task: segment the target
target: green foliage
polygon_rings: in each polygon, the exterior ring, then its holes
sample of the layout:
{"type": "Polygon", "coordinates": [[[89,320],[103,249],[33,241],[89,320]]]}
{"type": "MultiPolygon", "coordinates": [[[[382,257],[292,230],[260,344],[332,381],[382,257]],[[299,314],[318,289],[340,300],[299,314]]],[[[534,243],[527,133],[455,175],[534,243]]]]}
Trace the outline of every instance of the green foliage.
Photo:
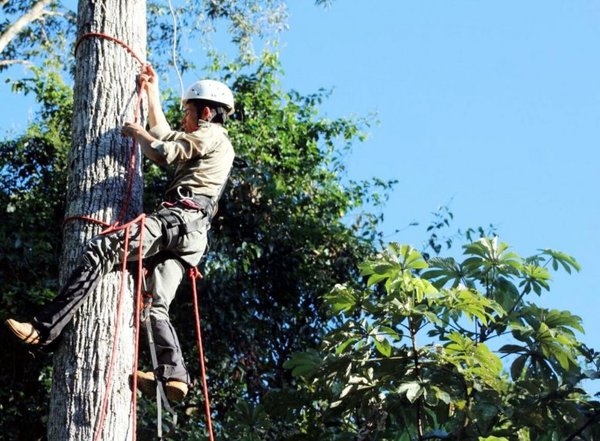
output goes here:
{"type": "MultiPolygon", "coordinates": [[[[321,118],[318,108],[327,95],[323,90],[307,97],[279,87],[280,72],[276,54],[265,53],[255,64],[228,64],[216,55],[208,71],[232,84],[239,107],[228,127],[240,161],[226,190],[213,229],[212,248],[204,264],[205,279],[200,283],[206,352],[214,420],[219,439],[252,440],[407,440],[422,439],[536,440],[599,439],[600,404],[582,391],[581,380],[600,378],[600,354],[578,342],[576,333],[584,331],[580,319],[568,312],[541,308],[530,301],[531,293],[540,296],[550,289],[550,270],[579,271],[577,261],[563,253],[547,249],[524,259],[482,229],[468,230],[463,259],[437,256],[455,240],[439,238],[436,231],[449,224],[453,214],[443,209],[437,212],[426,246],[437,258],[394,243],[376,255],[383,242],[377,228],[381,218],[362,209],[384,203],[391,181],[347,182],[342,158],[368,127],[369,120],[321,118]]],[[[32,78],[13,81],[14,91],[35,94],[41,107],[26,133],[0,142],[0,196],[4,213],[0,227],[0,279],[4,286],[0,303],[3,319],[14,314],[30,317],[34,308],[56,292],[67,151],[70,142],[71,94],[56,71],[72,62],[71,51],[64,51],[67,42],[73,43],[73,15],[49,15],[43,24],[48,37],[40,44],[39,22],[28,28],[2,53],[5,59],[43,60],[46,54],[52,61],[31,70],[32,78]]],[[[1,359],[0,426],[7,439],[42,438],[50,376],[49,360],[42,354],[35,357],[12,347],[1,359]]],[[[253,59],[251,38],[263,35],[266,20],[277,30],[285,23],[285,11],[280,2],[253,0],[246,2],[185,1],[176,6],[183,27],[201,39],[225,22],[244,60],[253,59]]],[[[195,384],[180,411],[177,439],[205,440],[200,373],[196,360],[189,289],[186,285],[171,308],[195,384]]],[[[166,58],[173,26],[164,3],[149,2],[149,42],[154,60],[166,58]]],[[[146,165],[146,209],[154,207],[166,177],[157,167],[146,165]]],[[[153,403],[143,401],[139,433],[153,439],[153,403]]],[[[0,32],[33,3],[8,1],[1,5],[6,16],[0,32]]],[[[180,118],[174,105],[167,114],[175,126],[180,118]]],[[[187,60],[181,61],[185,70],[193,65],[187,60]]],[[[56,2],[53,11],[66,12],[56,2]]]]}
{"type": "MultiPolygon", "coordinates": [[[[173,15],[167,2],[150,0],[147,5],[148,17],[148,51],[155,62],[161,60],[157,67],[165,70],[173,58],[173,44],[164,44],[175,40],[177,63],[184,72],[195,67],[193,60],[186,57],[192,47],[212,47],[211,37],[216,34],[226,34],[239,50],[238,56],[246,63],[255,61],[254,46],[257,39],[271,39],[287,27],[287,8],[284,2],[277,0],[216,1],[208,0],[190,0],[172,1],[173,15]],[[173,29],[176,21],[178,30],[173,29]]],[[[15,63],[30,66],[42,64],[50,60],[58,60],[66,72],[73,64],[73,46],[76,40],[76,12],[77,3],[52,0],[45,6],[37,19],[30,22],[7,42],[0,61],[0,73],[15,63]]],[[[22,17],[31,11],[38,0],[4,0],[0,6],[0,36],[4,33],[22,17]]],[[[315,5],[327,5],[330,0],[316,0],[315,5]]]]}
{"type": "MultiPolygon", "coordinates": [[[[241,161],[233,172],[220,204],[218,216],[213,222],[211,250],[204,265],[205,278],[201,286],[208,357],[210,361],[212,398],[218,422],[228,421],[225,427],[218,426],[222,439],[241,439],[240,430],[246,426],[249,439],[265,439],[266,434],[285,430],[294,420],[280,422],[283,427],[261,422],[253,433],[247,421],[251,408],[258,419],[268,414],[269,402],[283,397],[273,392],[289,388],[296,380],[282,365],[291,353],[319,345],[327,317],[320,296],[339,281],[358,278],[357,264],[373,251],[380,238],[376,228],[378,220],[361,212],[361,206],[379,190],[379,198],[383,200],[390,183],[344,183],[341,157],[360,135],[365,122],[346,119],[331,120],[318,117],[318,105],[325,97],[322,92],[305,98],[294,92],[286,93],[278,86],[279,66],[275,54],[265,54],[254,74],[236,76],[233,84],[238,110],[228,125],[232,142],[241,161]]],[[[183,341],[194,342],[188,307],[172,307],[177,313],[183,341]]],[[[237,70],[236,66],[228,66],[225,75],[237,70]]],[[[187,303],[188,294],[178,296],[187,303]]]]}
{"type": "MultiPolygon", "coordinates": [[[[66,179],[66,158],[69,141],[72,98],[70,88],[66,87],[54,70],[50,67],[46,70],[34,70],[35,76],[19,85],[27,92],[34,93],[41,107],[40,112],[25,134],[14,139],[0,142],[0,204],[3,220],[0,224],[0,282],[3,288],[0,299],[0,320],[15,316],[29,318],[37,306],[53,296],[58,286],[58,268],[66,179]]],[[[0,425],[7,439],[17,439],[22,428],[26,427],[28,436],[37,439],[44,433],[44,423],[40,418],[46,414],[50,376],[47,357],[43,354],[33,357],[11,343],[9,351],[4,351],[0,359],[0,381],[7,386],[0,391],[1,415],[0,425]]]]}
{"type": "Polygon", "coordinates": [[[549,274],[545,266],[570,271],[580,269],[576,261],[563,253],[548,250],[524,259],[495,237],[466,243],[462,261],[440,257],[427,260],[410,246],[394,244],[359,266],[364,282],[362,288],[352,284],[338,285],[324,298],[331,315],[320,350],[293,354],[285,365],[299,380],[299,391],[307,397],[296,413],[311,416],[307,424],[297,424],[298,439],[430,439],[480,440],[600,439],[600,403],[585,394],[579,383],[598,374],[598,355],[582,346],[575,334],[583,331],[580,319],[568,312],[542,308],[528,301],[528,294],[549,290],[549,274]]]}
{"type": "MultiPolygon", "coordinates": [[[[288,9],[285,1],[277,0],[251,0],[237,1],[227,0],[223,1],[205,0],[183,0],[172,3],[174,13],[177,18],[180,35],[183,28],[187,36],[176,41],[178,61],[184,71],[195,68],[194,60],[186,58],[190,46],[212,47],[212,38],[226,33],[238,50],[237,57],[242,64],[251,64],[257,60],[255,50],[256,40],[262,43],[275,39],[279,33],[287,28],[288,9]]],[[[164,44],[165,41],[171,41],[173,37],[173,19],[168,2],[149,0],[148,4],[149,20],[148,24],[149,32],[148,39],[151,53],[165,59],[171,59],[171,45],[164,44]]],[[[333,0],[315,0],[314,4],[320,6],[328,6],[333,0]]]]}

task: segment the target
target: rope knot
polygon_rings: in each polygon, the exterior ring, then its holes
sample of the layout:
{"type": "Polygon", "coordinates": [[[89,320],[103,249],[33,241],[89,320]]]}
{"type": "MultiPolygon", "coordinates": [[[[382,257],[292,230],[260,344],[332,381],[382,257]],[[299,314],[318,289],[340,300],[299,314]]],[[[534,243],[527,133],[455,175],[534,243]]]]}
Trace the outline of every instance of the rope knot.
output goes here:
{"type": "Polygon", "coordinates": [[[202,274],[197,267],[192,267],[188,269],[188,275],[191,280],[201,279],[203,278],[202,274]]]}

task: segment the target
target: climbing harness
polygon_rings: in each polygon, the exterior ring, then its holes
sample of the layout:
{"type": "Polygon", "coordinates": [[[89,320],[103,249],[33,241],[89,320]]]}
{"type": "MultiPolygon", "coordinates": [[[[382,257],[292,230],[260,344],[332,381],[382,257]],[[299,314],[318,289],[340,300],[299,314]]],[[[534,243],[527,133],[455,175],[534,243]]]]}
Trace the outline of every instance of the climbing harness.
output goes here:
{"type": "MultiPolygon", "coordinates": [[[[79,215],[67,217],[63,220],[63,225],[68,221],[81,220],[98,224],[106,227],[100,234],[107,234],[124,230],[124,244],[121,271],[121,284],[118,296],[114,335],[109,363],[105,380],[105,390],[95,431],[94,441],[98,441],[102,434],[107,411],[108,400],[112,385],[112,381],[117,352],[117,345],[120,329],[120,318],[127,277],[127,256],[129,252],[130,228],[137,224],[140,232],[139,242],[143,244],[145,213],[126,223],[122,223],[129,209],[136,164],[136,157],[139,151],[137,144],[134,139],[130,153],[130,163],[125,200],[118,217],[111,225],[89,216],[79,215]]],[[[135,340],[132,382],[132,440],[136,439],[137,380],[140,326],[141,320],[147,320],[148,339],[151,343],[151,356],[154,370],[157,366],[156,353],[148,313],[143,311],[142,289],[145,283],[143,276],[144,271],[141,245],[138,251],[135,311],[135,340]]],[[[191,204],[205,215],[196,220],[186,223],[177,216],[164,216],[167,220],[163,224],[167,232],[167,243],[179,235],[199,230],[205,222],[210,222],[216,205],[210,198],[189,194],[187,196],[182,193],[176,202],[165,202],[165,204],[173,203],[191,204]]],[[[202,375],[202,381],[208,432],[210,441],[214,441],[201,335],[200,320],[196,288],[196,279],[201,276],[197,268],[193,267],[188,272],[192,285],[196,322],[196,331],[202,375]]],[[[173,424],[169,433],[174,429],[177,421],[177,414],[169,404],[161,381],[157,378],[157,387],[158,437],[162,438],[162,411],[163,401],[166,410],[173,415],[173,424]]],[[[103,33],[91,32],[82,35],[75,44],[75,54],[83,40],[90,38],[99,38],[111,41],[123,47],[144,67],[146,63],[123,41],[103,33]]],[[[143,82],[138,84],[134,121],[138,121],[142,98],[143,82]]],[[[167,206],[162,210],[168,210],[167,206]]]]}
{"type": "Polygon", "coordinates": [[[162,203],[163,208],[157,212],[157,218],[161,223],[162,234],[164,239],[164,247],[168,249],[172,248],[176,245],[180,238],[187,234],[201,230],[208,223],[212,220],[216,205],[213,198],[201,195],[194,195],[190,190],[183,187],[179,187],[171,194],[167,194],[167,201],[162,203]],[[170,209],[178,205],[195,210],[203,214],[192,221],[187,222],[177,213],[170,209]]]}

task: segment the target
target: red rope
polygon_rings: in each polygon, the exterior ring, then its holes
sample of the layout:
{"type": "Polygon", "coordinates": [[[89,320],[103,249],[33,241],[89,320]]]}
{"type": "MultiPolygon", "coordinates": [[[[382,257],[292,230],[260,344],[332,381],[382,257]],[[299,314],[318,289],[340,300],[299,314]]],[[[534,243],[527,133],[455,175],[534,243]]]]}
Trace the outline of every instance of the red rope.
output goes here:
{"type": "Polygon", "coordinates": [[[142,59],[129,45],[122,41],[116,38],[106,34],[97,32],[89,32],[83,34],[77,41],[75,45],[74,51],[75,55],[82,41],[88,38],[100,38],[112,41],[121,46],[125,48],[132,56],[135,59],[141,64],[143,65],[146,63],[142,59]]]}
{"type": "MultiPolygon", "coordinates": [[[[105,384],[105,392],[102,402],[98,423],[94,440],[98,441],[102,433],[107,411],[108,399],[110,395],[118,344],[118,338],[120,331],[120,320],[123,295],[125,290],[127,257],[129,246],[130,227],[139,222],[140,233],[139,238],[140,249],[139,247],[138,271],[135,313],[135,342],[133,368],[132,403],[132,439],[135,441],[136,437],[137,382],[137,366],[140,328],[139,307],[141,303],[142,251],[144,224],[145,215],[143,213],[135,219],[125,224],[120,225],[125,217],[129,208],[136,165],[136,154],[138,150],[135,139],[131,144],[127,187],[124,201],[117,219],[112,225],[91,217],[82,215],[66,217],[63,221],[63,226],[67,221],[82,220],[99,224],[108,227],[100,234],[107,234],[125,229],[124,242],[124,248],[121,272],[121,284],[118,296],[117,308],[115,320],[115,330],[112,349],[105,384]]],[[[103,33],[90,32],[82,35],[75,44],[74,52],[76,53],[81,43],[85,39],[93,37],[106,39],[123,46],[143,67],[145,63],[130,46],[118,39],[103,33]]],[[[143,83],[139,82],[137,93],[137,98],[134,113],[134,122],[138,122],[142,99],[143,83]]]]}
{"type": "MultiPolygon", "coordinates": [[[[125,290],[127,258],[129,250],[130,227],[139,222],[140,234],[139,238],[140,246],[139,250],[138,267],[137,288],[136,293],[137,305],[140,304],[141,295],[142,253],[141,245],[143,242],[143,235],[145,224],[145,213],[141,215],[124,225],[118,227],[114,227],[114,230],[125,230],[121,272],[121,284],[118,296],[117,309],[115,316],[115,331],[107,375],[105,379],[105,392],[102,403],[98,425],[94,439],[96,441],[98,440],[102,432],[106,416],[107,405],[111,390],[115,363],[116,359],[118,338],[120,333],[120,319],[122,307],[122,301],[125,290]]],[[[136,437],[137,375],[138,344],[139,340],[139,310],[136,306],[136,321],[133,375],[132,400],[132,426],[133,440],[135,441],[136,437]]]]}
{"type": "Polygon", "coordinates": [[[207,383],[203,348],[201,332],[199,306],[197,296],[196,279],[203,276],[196,267],[189,268],[188,275],[191,282],[195,316],[195,323],[197,339],[202,378],[202,382],[205,405],[205,411],[207,422],[207,428],[210,441],[214,441],[214,439],[210,407],[209,395],[207,383]]]}
{"type": "MultiPolygon", "coordinates": [[[[116,352],[118,336],[120,331],[120,315],[122,303],[122,291],[120,291],[118,296],[117,309],[115,320],[115,333],[109,366],[105,380],[105,391],[102,402],[99,422],[94,439],[95,441],[99,440],[104,425],[108,400],[111,391],[112,379],[114,368],[114,360],[116,352]]],[[[126,229],[124,248],[124,254],[128,253],[129,241],[129,225],[126,229]]],[[[126,259],[123,260],[122,270],[125,270],[126,263],[126,259]]],[[[125,278],[122,278],[121,287],[124,285],[125,278]]]]}
{"type": "Polygon", "coordinates": [[[139,349],[140,327],[140,309],[142,306],[142,286],[143,270],[143,252],[142,248],[143,240],[143,234],[145,226],[145,217],[140,218],[140,230],[137,271],[138,269],[137,280],[136,299],[134,307],[135,307],[135,332],[134,355],[134,360],[132,369],[133,373],[132,388],[132,437],[133,441],[136,441],[137,407],[137,379],[138,363],[139,349]]]}
{"type": "MultiPolygon", "coordinates": [[[[131,146],[130,153],[130,163],[128,183],[127,187],[125,200],[118,218],[117,223],[121,222],[125,217],[129,207],[131,196],[133,181],[133,177],[135,173],[136,161],[136,154],[138,150],[138,145],[136,140],[134,139],[131,146]]],[[[136,105],[134,109],[134,122],[138,122],[142,99],[143,84],[144,82],[140,81],[138,87],[136,105]]]]}
{"type": "MultiPolygon", "coordinates": [[[[133,140],[130,152],[130,157],[127,186],[124,202],[116,221],[111,224],[92,218],[88,216],[77,215],[66,217],[63,221],[63,225],[69,221],[78,220],[82,220],[99,224],[109,228],[101,233],[103,234],[113,231],[113,227],[122,223],[126,215],[129,208],[136,164],[137,142],[133,140]]],[[[123,47],[143,66],[146,64],[128,44],[114,37],[103,33],[94,32],[90,32],[82,35],[77,41],[75,45],[74,52],[76,53],[83,40],[94,37],[109,40],[123,47]]],[[[134,122],[138,122],[143,94],[143,81],[138,84],[136,104],[134,110],[134,122]]]]}
{"type": "Polygon", "coordinates": [[[82,220],[87,221],[93,223],[99,224],[103,226],[108,227],[111,225],[109,224],[104,222],[88,216],[83,216],[79,215],[77,216],[73,216],[67,217],[63,219],[63,225],[68,222],[74,220],[82,220]]]}

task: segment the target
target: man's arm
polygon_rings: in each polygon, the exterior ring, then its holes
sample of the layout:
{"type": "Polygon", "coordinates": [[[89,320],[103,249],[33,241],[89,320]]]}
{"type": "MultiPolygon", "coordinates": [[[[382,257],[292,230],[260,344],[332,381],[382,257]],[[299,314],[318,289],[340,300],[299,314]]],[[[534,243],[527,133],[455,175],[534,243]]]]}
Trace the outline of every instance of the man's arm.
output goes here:
{"type": "MultiPolygon", "coordinates": [[[[144,68],[143,73],[139,76],[146,93],[148,100],[148,115],[150,129],[158,125],[169,126],[160,103],[160,94],[157,74],[148,63],[144,68]]],[[[163,166],[167,164],[164,154],[151,147],[151,144],[158,140],[147,131],[140,124],[126,122],[121,131],[122,135],[133,138],[137,141],[146,157],[157,164],[163,166]]]]}
{"type": "Polygon", "coordinates": [[[158,82],[158,76],[152,67],[149,64],[145,66],[144,71],[140,76],[140,81],[142,81],[148,98],[149,126],[152,128],[158,125],[168,124],[161,106],[160,97],[160,92],[158,82]]]}
{"type": "Polygon", "coordinates": [[[157,164],[162,166],[167,165],[166,159],[162,153],[152,147],[151,144],[158,140],[151,135],[140,125],[136,123],[128,123],[127,121],[121,130],[122,135],[133,138],[137,141],[146,157],[157,164]]]}

